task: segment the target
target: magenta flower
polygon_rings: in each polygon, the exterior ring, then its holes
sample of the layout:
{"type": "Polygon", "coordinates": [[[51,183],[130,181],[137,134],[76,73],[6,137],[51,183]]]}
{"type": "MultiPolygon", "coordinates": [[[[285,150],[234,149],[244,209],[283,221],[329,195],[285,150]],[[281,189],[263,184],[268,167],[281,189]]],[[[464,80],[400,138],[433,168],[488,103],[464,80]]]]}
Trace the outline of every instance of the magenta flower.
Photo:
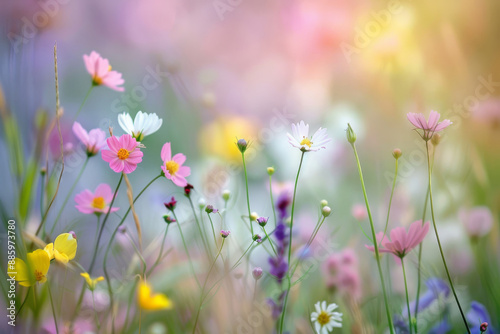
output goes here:
{"type": "Polygon", "coordinates": [[[190,167],[184,166],[183,165],[187,157],[181,153],[176,154],[172,158],[171,148],[171,144],[172,143],[168,142],[163,145],[161,152],[161,157],[163,164],[161,167],[167,179],[170,179],[176,185],[180,187],[184,187],[188,184],[185,178],[191,174],[190,167]]]}
{"type": "Polygon", "coordinates": [[[100,215],[101,213],[114,212],[120,209],[115,207],[110,208],[109,205],[113,198],[113,194],[111,189],[109,185],[104,183],[98,185],[94,193],[87,189],[83,191],[75,196],[76,208],[81,212],[85,214],[95,214],[100,215]]]}
{"type": "MultiPolygon", "coordinates": [[[[377,242],[382,244],[379,248],[379,253],[391,253],[402,259],[405,256],[414,248],[423,241],[429,229],[429,222],[426,222],[423,226],[421,220],[411,223],[407,233],[404,227],[397,227],[390,231],[390,240],[380,232],[376,234],[377,242]]],[[[365,245],[366,248],[374,252],[374,246],[370,245],[365,245]]]]}
{"type": "Polygon", "coordinates": [[[82,127],[80,123],[76,122],[73,125],[72,129],[74,133],[78,138],[86,147],[86,151],[88,156],[92,156],[98,154],[99,150],[105,146],[106,138],[106,133],[102,130],[98,128],[90,130],[90,132],[88,132],[82,127]]]}
{"type": "Polygon", "coordinates": [[[426,141],[430,140],[435,132],[439,132],[447,127],[453,123],[450,120],[446,119],[441,122],[439,122],[440,117],[439,113],[435,111],[431,111],[428,122],[425,118],[422,113],[408,113],[407,116],[408,120],[418,129],[423,130],[423,134],[420,134],[422,138],[426,141]]]}
{"type": "Polygon", "coordinates": [[[135,138],[128,134],[125,134],[118,138],[114,136],[108,138],[107,143],[109,150],[102,150],[101,153],[103,161],[109,162],[110,168],[117,173],[123,172],[126,174],[133,172],[142,160],[143,154],[141,151],[135,138]]]}
{"type": "Polygon", "coordinates": [[[122,74],[116,71],[112,71],[108,59],[102,58],[97,52],[93,51],[88,55],[84,55],[83,57],[86,68],[88,72],[92,78],[92,84],[95,86],[104,85],[114,90],[119,91],[124,91],[124,88],[118,86],[123,84],[122,74]]]}

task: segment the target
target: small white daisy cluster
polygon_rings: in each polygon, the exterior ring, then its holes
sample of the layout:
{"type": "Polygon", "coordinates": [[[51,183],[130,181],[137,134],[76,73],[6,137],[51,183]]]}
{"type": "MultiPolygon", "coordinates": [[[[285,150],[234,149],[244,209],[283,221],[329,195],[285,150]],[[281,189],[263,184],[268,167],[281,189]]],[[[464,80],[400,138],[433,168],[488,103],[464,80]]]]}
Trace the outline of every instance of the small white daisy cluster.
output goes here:
{"type": "Polygon", "coordinates": [[[324,301],[315,303],[315,310],[317,311],[311,313],[311,321],[313,322],[315,330],[317,334],[327,334],[331,332],[335,327],[340,328],[342,327],[342,313],[337,312],[333,312],[338,306],[334,303],[327,305],[326,301],[324,301]]]}

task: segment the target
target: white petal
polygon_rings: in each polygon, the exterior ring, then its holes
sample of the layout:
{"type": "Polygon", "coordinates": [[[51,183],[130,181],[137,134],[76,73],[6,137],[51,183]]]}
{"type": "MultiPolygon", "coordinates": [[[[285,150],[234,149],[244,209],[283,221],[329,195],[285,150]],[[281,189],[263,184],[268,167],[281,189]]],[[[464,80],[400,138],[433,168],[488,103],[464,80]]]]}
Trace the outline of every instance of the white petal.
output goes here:
{"type": "Polygon", "coordinates": [[[313,325],[315,325],[315,329],[316,333],[320,334],[321,327],[319,323],[317,322],[313,325]]]}
{"type": "Polygon", "coordinates": [[[125,132],[132,135],[134,128],[133,122],[131,117],[128,113],[124,112],[124,113],[118,115],[118,122],[120,126],[124,131],[125,132]]]}
{"type": "Polygon", "coordinates": [[[333,303],[329,305],[327,309],[327,313],[328,312],[330,313],[338,307],[337,304],[333,303]]]}
{"type": "Polygon", "coordinates": [[[147,119],[147,115],[141,111],[139,111],[136,115],[134,121],[134,131],[137,132],[142,132],[142,131],[144,128],[145,123],[147,119]]]}
{"type": "Polygon", "coordinates": [[[321,308],[322,310],[326,310],[327,308],[326,300],[325,302],[324,300],[321,304],[321,308]]]}
{"type": "Polygon", "coordinates": [[[318,302],[315,304],[315,309],[318,314],[321,313],[322,310],[321,309],[320,304],[322,303],[318,302]]]}

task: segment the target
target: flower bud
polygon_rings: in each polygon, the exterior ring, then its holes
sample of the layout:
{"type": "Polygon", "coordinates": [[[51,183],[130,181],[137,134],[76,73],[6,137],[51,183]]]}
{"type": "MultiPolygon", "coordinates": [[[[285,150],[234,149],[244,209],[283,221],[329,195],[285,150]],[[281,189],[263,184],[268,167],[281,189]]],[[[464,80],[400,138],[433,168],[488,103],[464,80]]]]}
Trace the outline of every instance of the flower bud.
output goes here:
{"type": "Polygon", "coordinates": [[[441,139],[441,135],[437,133],[436,133],[432,136],[431,141],[431,143],[435,146],[436,146],[440,143],[441,139]]]}
{"type": "Polygon", "coordinates": [[[402,151],[398,148],[394,149],[392,154],[395,159],[399,159],[402,155],[402,151]]]}
{"type": "Polygon", "coordinates": [[[229,236],[230,232],[231,231],[226,230],[228,231],[224,230],[221,230],[220,235],[221,233],[221,237],[225,239],[226,238],[229,236]]]}
{"type": "Polygon", "coordinates": [[[198,205],[200,209],[203,209],[206,205],[206,201],[202,198],[200,198],[198,202],[198,205]]]}
{"type": "Polygon", "coordinates": [[[176,220],[171,217],[169,216],[171,215],[164,215],[163,218],[165,222],[165,223],[169,224],[176,221],[176,220]]]}
{"type": "Polygon", "coordinates": [[[325,218],[329,216],[331,213],[331,208],[328,206],[324,206],[322,209],[322,214],[325,218]]]}
{"type": "Polygon", "coordinates": [[[190,184],[188,183],[184,188],[184,192],[185,196],[189,198],[191,193],[191,190],[195,188],[190,184]]]}
{"type": "Polygon", "coordinates": [[[118,228],[118,232],[122,233],[120,234],[124,234],[128,231],[127,230],[126,226],[123,225],[118,228]]]}
{"type": "Polygon", "coordinates": [[[216,209],[211,205],[207,205],[205,209],[206,212],[209,213],[217,213],[218,211],[218,209],[216,209]]]}
{"type": "Polygon", "coordinates": [[[354,144],[356,140],[356,135],[353,130],[349,123],[348,124],[348,128],[346,130],[346,136],[349,143],[354,144]]]}
{"type": "Polygon", "coordinates": [[[260,243],[262,242],[262,238],[259,234],[255,234],[253,237],[253,241],[258,242],[256,243],[260,243]]]}
{"type": "Polygon", "coordinates": [[[257,267],[252,270],[252,276],[253,276],[255,280],[259,280],[262,276],[263,274],[263,270],[261,269],[263,268],[257,267]]]}
{"type": "Polygon", "coordinates": [[[321,199],[320,204],[322,208],[328,205],[328,201],[326,200],[322,200],[321,199]]]}
{"type": "Polygon", "coordinates": [[[171,211],[173,211],[175,209],[176,205],[177,202],[173,196],[172,197],[170,201],[171,202],[165,202],[164,204],[167,209],[171,211]]]}
{"type": "Polygon", "coordinates": [[[46,175],[47,171],[48,170],[44,167],[40,169],[40,173],[42,176],[46,175]]]}
{"type": "Polygon", "coordinates": [[[240,152],[243,153],[246,151],[248,145],[246,140],[244,139],[239,139],[236,144],[240,152]]]}
{"type": "Polygon", "coordinates": [[[256,218],[258,219],[256,220],[259,225],[263,227],[266,226],[267,223],[269,218],[267,217],[258,217],[260,218],[256,218]]]}
{"type": "Polygon", "coordinates": [[[481,333],[487,332],[486,331],[488,327],[488,323],[487,322],[483,322],[482,324],[481,322],[480,329],[481,333]]]}
{"type": "Polygon", "coordinates": [[[228,190],[224,190],[222,194],[222,197],[224,201],[228,201],[230,197],[230,191],[228,190]]]}
{"type": "Polygon", "coordinates": [[[71,232],[67,232],[76,240],[77,238],[76,233],[73,231],[69,231],[71,232]]]}
{"type": "Polygon", "coordinates": [[[268,175],[270,175],[270,176],[274,174],[275,170],[274,167],[268,167],[267,170],[268,175]]]}
{"type": "Polygon", "coordinates": [[[259,216],[256,212],[252,212],[250,215],[250,220],[252,221],[256,221],[259,217],[259,216]]]}

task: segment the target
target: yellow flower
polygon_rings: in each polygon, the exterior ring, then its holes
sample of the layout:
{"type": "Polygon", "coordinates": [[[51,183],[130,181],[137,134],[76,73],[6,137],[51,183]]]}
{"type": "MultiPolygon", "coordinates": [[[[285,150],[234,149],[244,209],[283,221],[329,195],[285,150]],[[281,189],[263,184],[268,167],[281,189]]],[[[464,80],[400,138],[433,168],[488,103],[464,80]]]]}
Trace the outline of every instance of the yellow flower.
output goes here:
{"type": "Polygon", "coordinates": [[[86,281],[90,290],[93,292],[97,283],[104,280],[104,277],[101,276],[94,279],[91,278],[88,273],[84,272],[86,273],[81,273],[80,275],[85,278],[86,281]]]}
{"type": "Polygon", "coordinates": [[[8,272],[10,276],[15,278],[16,281],[19,281],[19,284],[23,286],[33,286],[36,282],[43,283],[47,280],[46,275],[48,271],[50,266],[50,262],[49,257],[45,251],[41,249],[38,249],[33,252],[27,254],[27,263],[20,259],[15,257],[15,262],[13,270],[10,267],[8,272]]]}
{"type": "Polygon", "coordinates": [[[151,288],[145,281],[141,280],[139,284],[138,291],[138,303],[141,308],[145,310],[156,310],[171,309],[173,305],[171,301],[167,297],[166,295],[158,293],[159,294],[152,294],[151,288]]]}
{"type": "Polygon", "coordinates": [[[53,243],[47,244],[44,250],[46,251],[48,255],[50,260],[55,259],[62,263],[67,263],[75,257],[77,248],[77,241],[71,233],[63,233],[58,236],[53,243]]]}

